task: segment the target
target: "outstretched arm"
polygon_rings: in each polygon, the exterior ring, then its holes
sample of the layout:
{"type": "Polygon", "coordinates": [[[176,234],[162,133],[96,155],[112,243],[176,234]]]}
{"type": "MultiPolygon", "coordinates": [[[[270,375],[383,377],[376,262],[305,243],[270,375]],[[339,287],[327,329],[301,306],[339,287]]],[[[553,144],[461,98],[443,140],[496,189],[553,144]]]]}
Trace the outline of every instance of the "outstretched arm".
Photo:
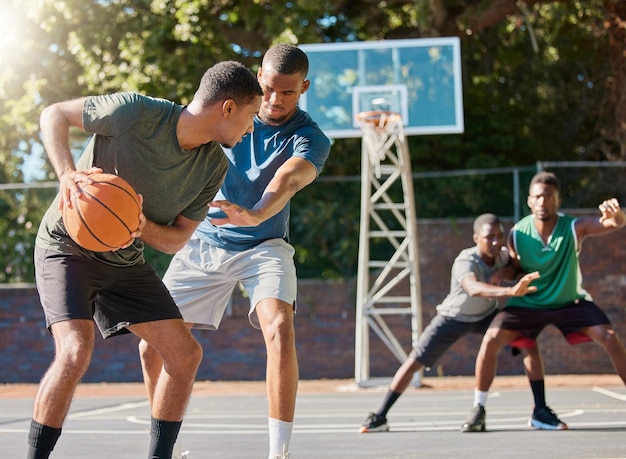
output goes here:
{"type": "Polygon", "coordinates": [[[297,157],[292,157],[283,164],[277,171],[274,177],[269,183],[260,199],[250,210],[228,201],[213,201],[210,206],[219,208],[227,215],[223,218],[212,218],[211,222],[215,225],[231,224],[238,226],[256,226],[277,214],[297,192],[314,181],[317,175],[316,168],[307,160],[297,157]]]}
{"type": "Polygon", "coordinates": [[[477,280],[475,274],[471,273],[464,276],[461,280],[461,285],[466,292],[471,296],[477,296],[495,298],[517,296],[523,296],[528,293],[537,291],[537,287],[531,286],[531,282],[541,277],[538,272],[534,272],[523,275],[513,286],[499,286],[477,280]]]}
{"type": "Polygon", "coordinates": [[[626,215],[621,208],[618,200],[613,198],[603,201],[598,207],[601,213],[600,217],[592,216],[579,217],[575,223],[575,228],[578,239],[581,241],[588,236],[599,236],[607,234],[626,225],[626,215]]]}

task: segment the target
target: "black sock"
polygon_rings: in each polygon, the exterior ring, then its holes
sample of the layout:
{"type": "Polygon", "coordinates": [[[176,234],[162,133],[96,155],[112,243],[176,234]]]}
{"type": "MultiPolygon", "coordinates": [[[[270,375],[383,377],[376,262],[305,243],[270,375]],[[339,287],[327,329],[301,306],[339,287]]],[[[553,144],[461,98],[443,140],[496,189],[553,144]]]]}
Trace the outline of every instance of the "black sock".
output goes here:
{"type": "Polygon", "coordinates": [[[545,384],[543,378],[542,380],[530,381],[530,384],[534,399],[535,403],[535,408],[538,409],[543,408],[547,406],[545,398],[545,384]]]}
{"type": "Polygon", "coordinates": [[[183,421],[165,421],[156,419],[152,417],[151,420],[151,439],[148,458],[153,459],[171,459],[173,448],[183,421]]]}
{"type": "Polygon", "coordinates": [[[387,413],[391,408],[398,398],[400,397],[401,393],[399,393],[389,390],[384,398],[382,406],[376,414],[380,416],[385,416],[386,418],[387,413]]]}
{"type": "Polygon", "coordinates": [[[58,439],[61,434],[61,428],[55,428],[44,425],[32,420],[31,421],[30,430],[28,438],[28,446],[27,459],[47,459],[54,448],[58,439]]]}

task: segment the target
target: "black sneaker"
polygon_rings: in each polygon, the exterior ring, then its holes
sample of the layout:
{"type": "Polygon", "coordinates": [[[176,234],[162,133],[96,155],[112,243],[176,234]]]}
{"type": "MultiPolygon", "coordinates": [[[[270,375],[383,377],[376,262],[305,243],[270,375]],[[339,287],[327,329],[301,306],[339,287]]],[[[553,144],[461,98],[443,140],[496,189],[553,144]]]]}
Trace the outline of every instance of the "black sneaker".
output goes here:
{"type": "Polygon", "coordinates": [[[535,429],[546,430],[567,430],[568,426],[558,418],[554,412],[547,406],[539,409],[535,408],[528,424],[535,429]]]}
{"type": "Polygon", "coordinates": [[[361,427],[360,429],[360,433],[375,432],[384,432],[389,430],[386,417],[374,413],[370,413],[368,417],[361,427]]]}
{"type": "Polygon", "coordinates": [[[462,425],[461,432],[486,432],[486,412],[484,406],[478,405],[473,408],[471,413],[466,422],[462,425]]]}

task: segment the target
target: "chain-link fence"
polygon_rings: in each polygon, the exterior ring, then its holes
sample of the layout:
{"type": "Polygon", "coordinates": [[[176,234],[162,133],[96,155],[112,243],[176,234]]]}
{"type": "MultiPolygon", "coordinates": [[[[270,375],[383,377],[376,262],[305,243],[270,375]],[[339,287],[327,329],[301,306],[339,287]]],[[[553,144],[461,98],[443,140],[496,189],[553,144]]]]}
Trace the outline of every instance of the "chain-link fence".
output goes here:
{"type": "MultiPolygon", "coordinates": [[[[517,220],[527,213],[526,199],[531,178],[538,170],[549,170],[556,173],[562,184],[562,209],[596,208],[603,199],[614,197],[626,204],[626,162],[545,162],[532,166],[448,171],[419,172],[413,173],[417,219],[442,219],[473,218],[480,213],[491,212],[517,220]]],[[[297,195],[292,202],[291,238],[296,248],[296,261],[300,278],[326,278],[349,277],[355,275],[358,249],[358,232],[360,205],[360,176],[321,176],[319,180],[297,195]]],[[[58,182],[39,182],[24,184],[0,184],[0,207],[3,217],[0,221],[0,283],[34,282],[32,255],[34,240],[40,219],[57,191],[58,182]]],[[[172,256],[147,248],[145,258],[163,275],[172,256]]]]}

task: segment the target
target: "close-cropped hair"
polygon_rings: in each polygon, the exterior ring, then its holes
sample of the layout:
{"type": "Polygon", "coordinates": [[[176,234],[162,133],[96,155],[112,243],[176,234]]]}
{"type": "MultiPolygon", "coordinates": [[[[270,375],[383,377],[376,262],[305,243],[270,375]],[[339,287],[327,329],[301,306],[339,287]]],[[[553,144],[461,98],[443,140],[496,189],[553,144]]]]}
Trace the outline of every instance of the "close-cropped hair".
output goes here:
{"type": "Polygon", "coordinates": [[[560,191],[560,182],[554,173],[545,171],[543,171],[536,174],[532,179],[530,184],[529,189],[536,184],[542,184],[554,186],[556,190],[560,191]]]}
{"type": "Polygon", "coordinates": [[[480,234],[482,230],[483,226],[487,224],[492,226],[495,225],[500,225],[501,223],[499,219],[495,214],[491,213],[480,214],[474,221],[473,228],[474,234],[480,234]]]}
{"type": "Polygon", "coordinates": [[[308,58],[304,52],[296,46],[288,44],[278,44],[267,51],[264,56],[262,62],[262,66],[270,65],[277,72],[281,74],[287,75],[302,74],[305,78],[308,72],[309,63],[308,58]]]}
{"type": "Polygon", "coordinates": [[[252,102],[255,97],[264,95],[255,75],[241,63],[234,61],[224,61],[216,64],[209,68],[204,74],[201,80],[199,87],[194,96],[195,99],[201,102],[203,106],[208,106],[230,99],[234,100],[237,105],[246,105],[252,102]]]}

